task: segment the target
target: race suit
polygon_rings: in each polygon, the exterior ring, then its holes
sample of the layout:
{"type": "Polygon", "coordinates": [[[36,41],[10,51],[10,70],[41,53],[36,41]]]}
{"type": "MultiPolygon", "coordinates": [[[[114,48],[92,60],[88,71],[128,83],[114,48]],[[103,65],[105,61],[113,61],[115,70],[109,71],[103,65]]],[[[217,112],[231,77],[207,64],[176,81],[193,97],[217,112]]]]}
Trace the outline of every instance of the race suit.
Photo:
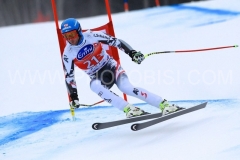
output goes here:
{"type": "Polygon", "coordinates": [[[109,90],[115,83],[117,86],[122,92],[140,99],[154,106],[159,107],[159,105],[162,100],[162,98],[144,89],[138,87],[134,87],[129,81],[127,76],[125,72],[118,62],[116,61],[107,53],[102,44],[106,44],[110,46],[116,47],[121,50],[127,54],[132,50],[132,47],[122,40],[116,38],[112,36],[106,34],[100,31],[93,31],[89,30],[83,33],[83,41],[78,45],[71,45],[68,41],[64,50],[63,57],[62,57],[65,74],[66,85],[68,90],[69,95],[77,92],[77,87],[76,82],[74,76],[74,65],[78,66],[82,70],[91,78],[90,87],[92,91],[99,95],[103,99],[107,102],[118,108],[122,110],[129,103],[124,100],[109,90]]]}

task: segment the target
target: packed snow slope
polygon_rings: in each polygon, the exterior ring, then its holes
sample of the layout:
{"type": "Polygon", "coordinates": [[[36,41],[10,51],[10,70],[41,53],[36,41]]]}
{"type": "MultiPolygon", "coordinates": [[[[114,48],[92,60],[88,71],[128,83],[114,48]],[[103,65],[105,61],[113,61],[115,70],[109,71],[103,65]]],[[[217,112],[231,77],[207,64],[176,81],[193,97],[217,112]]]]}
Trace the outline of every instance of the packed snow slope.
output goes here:
{"type": "MultiPolygon", "coordinates": [[[[162,159],[166,160],[221,159],[238,160],[240,156],[240,128],[239,124],[240,118],[240,74],[239,70],[240,48],[235,48],[198,52],[162,54],[147,57],[141,65],[134,64],[127,54],[119,51],[121,64],[127,73],[131,82],[136,86],[140,86],[181,106],[189,107],[204,102],[209,102],[206,108],[156,125],[137,132],[132,132],[129,124],[98,131],[92,130],[91,125],[96,122],[112,121],[125,118],[124,113],[106,103],[102,103],[94,107],[88,108],[82,108],[75,111],[77,120],[73,122],[70,114],[57,37],[54,22],[43,23],[4,27],[0,28],[1,39],[0,62],[1,81],[0,90],[0,159],[12,160],[19,159],[30,160],[47,159],[51,160],[68,159],[93,160],[99,159],[110,160],[133,160],[148,159],[155,160],[162,159]]],[[[125,40],[135,49],[145,54],[158,51],[164,51],[187,50],[236,45],[240,45],[240,7],[240,0],[213,0],[166,7],[156,7],[112,15],[116,37],[125,40]]],[[[92,104],[101,100],[98,96],[91,92],[89,85],[89,79],[81,70],[75,70],[80,102],[84,104],[92,104]]],[[[98,27],[108,22],[107,15],[79,19],[83,29],[98,27]]],[[[128,97],[128,101],[152,113],[157,113],[159,110],[135,98],[128,97]]],[[[119,95],[123,94],[114,86],[111,90],[119,95]]]]}

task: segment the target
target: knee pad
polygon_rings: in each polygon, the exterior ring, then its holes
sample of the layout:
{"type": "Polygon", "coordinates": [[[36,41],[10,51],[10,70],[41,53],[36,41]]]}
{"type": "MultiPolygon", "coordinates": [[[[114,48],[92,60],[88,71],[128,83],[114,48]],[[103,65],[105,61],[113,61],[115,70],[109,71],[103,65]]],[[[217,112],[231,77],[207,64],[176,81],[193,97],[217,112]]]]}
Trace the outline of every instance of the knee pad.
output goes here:
{"type": "Polygon", "coordinates": [[[90,87],[93,92],[95,92],[99,90],[99,86],[101,86],[101,81],[97,79],[93,79],[90,83],[90,87]]]}

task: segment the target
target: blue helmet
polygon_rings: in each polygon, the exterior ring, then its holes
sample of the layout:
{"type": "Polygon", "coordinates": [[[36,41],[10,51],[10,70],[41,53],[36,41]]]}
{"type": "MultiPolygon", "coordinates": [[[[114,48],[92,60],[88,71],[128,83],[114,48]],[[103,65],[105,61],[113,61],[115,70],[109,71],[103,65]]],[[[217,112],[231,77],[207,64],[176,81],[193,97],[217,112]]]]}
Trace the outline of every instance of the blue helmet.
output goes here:
{"type": "Polygon", "coordinates": [[[79,22],[74,18],[69,18],[65,20],[64,20],[61,25],[61,32],[62,34],[75,30],[78,32],[80,38],[79,42],[80,44],[83,40],[83,38],[81,26],[79,22]]]}

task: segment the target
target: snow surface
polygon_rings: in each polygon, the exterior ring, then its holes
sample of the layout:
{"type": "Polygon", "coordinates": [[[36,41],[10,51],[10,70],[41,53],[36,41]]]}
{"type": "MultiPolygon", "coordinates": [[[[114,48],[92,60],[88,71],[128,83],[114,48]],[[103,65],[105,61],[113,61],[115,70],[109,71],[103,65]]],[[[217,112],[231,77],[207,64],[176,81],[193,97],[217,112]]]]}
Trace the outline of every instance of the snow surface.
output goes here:
{"type": "MultiPolygon", "coordinates": [[[[57,38],[54,22],[13,26],[0,28],[1,41],[0,60],[0,70],[1,76],[0,95],[0,159],[13,160],[18,159],[31,160],[54,159],[107,160],[143,160],[147,159],[154,160],[193,160],[217,160],[221,159],[236,160],[240,159],[240,98],[240,75],[239,68],[240,48],[234,48],[201,52],[154,55],[150,56],[140,65],[134,64],[127,55],[119,51],[122,65],[128,74],[133,84],[147,89],[181,106],[187,107],[208,101],[207,108],[164,122],[137,132],[132,132],[129,124],[98,131],[92,130],[91,125],[96,122],[110,121],[125,118],[124,113],[106,103],[102,103],[94,107],[77,109],[76,114],[77,120],[73,122],[70,115],[57,38]]],[[[112,14],[116,37],[124,40],[137,50],[141,51],[145,54],[157,51],[197,49],[235,45],[240,45],[240,0],[213,0],[209,1],[187,3],[179,6],[157,7],[122,13],[112,14]]],[[[92,104],[101,100],[98,96],[91,92],[89,88],[89,79],[81,70],[76,70],[76,77],[79,93],[80,102],[86,104],[92,104]]],[[[78,19],[84,28],[95,28],[108,22],[107,15],[78,19]]],[[[152,113],[160,112],[159,110],[135,98],[128,97],[128,101],[152,113]]],[[[114,86],[112,90],[119,95],[123,94],[114,86]]]]}

